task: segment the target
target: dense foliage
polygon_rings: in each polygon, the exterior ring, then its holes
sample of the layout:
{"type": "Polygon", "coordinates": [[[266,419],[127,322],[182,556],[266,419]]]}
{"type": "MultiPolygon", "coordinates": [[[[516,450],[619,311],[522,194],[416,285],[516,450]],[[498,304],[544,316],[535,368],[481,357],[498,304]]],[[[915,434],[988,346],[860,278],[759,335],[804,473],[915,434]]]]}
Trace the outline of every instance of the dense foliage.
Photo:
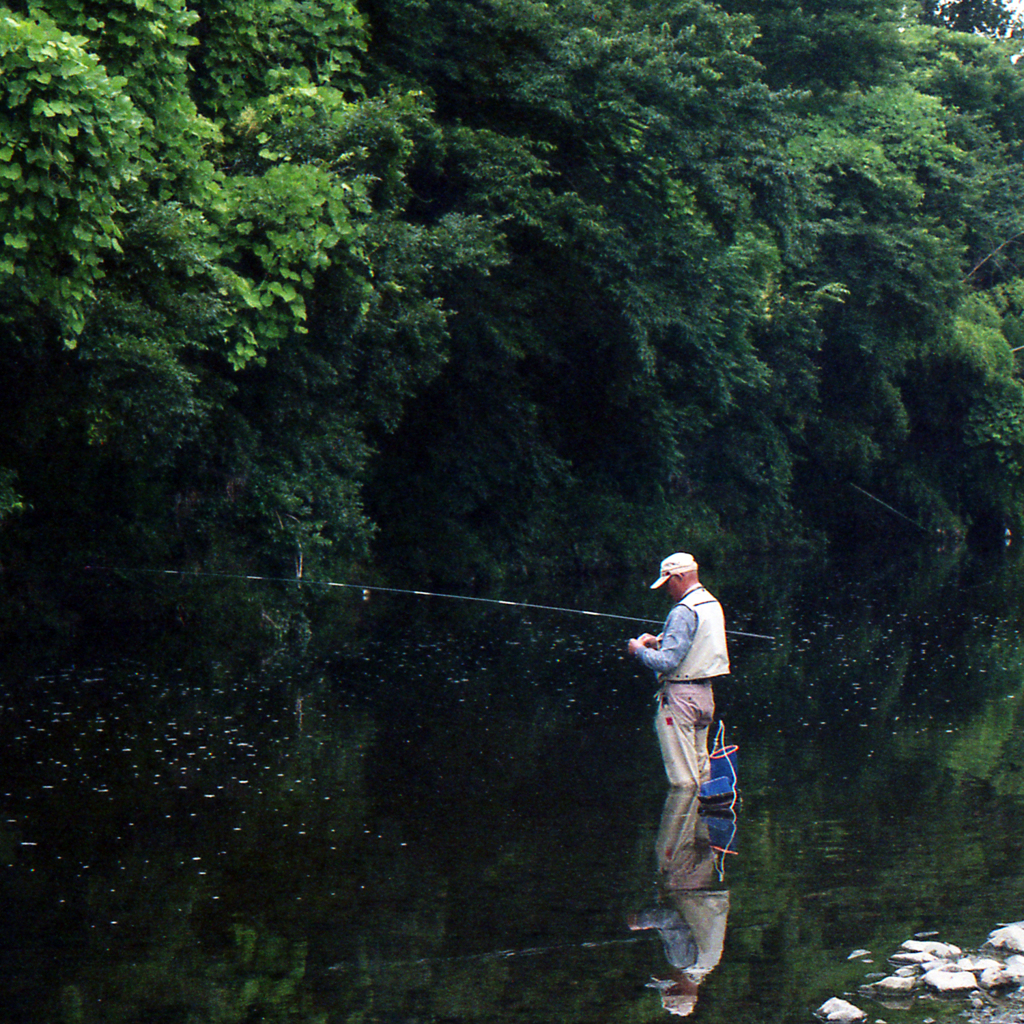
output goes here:
{"type": "Polygon", "coordinates": [[[3,564],[9,569],[46,559],[257,570],[288,576],[326,575],[368,559],[416,574],[475,575],[540,565],[600,566],[656,556],[666,546],[760,545],[873,528],[1000,531],[1024,513],[1024,395],[1013,352],[1024,343],[1024,281],[1016,265],[1024,235],[1024,88],[1002,4],[926,3],[916,16],[894,0],[562,2],[523,0],[309,0],[26,0],[0,9],[0,525],[3,564]],[[859,492],[873,493],[907,518],[891,517],[859,492]]]}

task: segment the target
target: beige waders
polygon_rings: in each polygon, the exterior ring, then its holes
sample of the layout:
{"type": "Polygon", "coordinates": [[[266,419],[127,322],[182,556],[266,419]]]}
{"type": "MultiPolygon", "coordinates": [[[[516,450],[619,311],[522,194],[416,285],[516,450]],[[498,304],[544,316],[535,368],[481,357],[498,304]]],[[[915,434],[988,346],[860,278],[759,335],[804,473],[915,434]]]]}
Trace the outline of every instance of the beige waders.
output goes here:
{"type": "Polygon", "coordinates": [[[669,783],[674,787],[697,789],[711,778],[707,740],[715,709],[711,683],[669,682],[656,694],[657,704],[655,726],[669,783]]]}

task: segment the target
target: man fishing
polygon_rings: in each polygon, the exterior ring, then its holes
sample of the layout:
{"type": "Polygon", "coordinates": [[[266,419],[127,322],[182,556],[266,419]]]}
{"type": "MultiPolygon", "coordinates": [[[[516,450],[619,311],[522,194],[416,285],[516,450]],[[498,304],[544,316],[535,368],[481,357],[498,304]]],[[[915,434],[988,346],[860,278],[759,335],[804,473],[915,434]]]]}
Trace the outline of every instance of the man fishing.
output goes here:
{"type": "Polygon", "coordinates": [[[661,687],[657,695],[656,730],[670,786],[697,789],[709,779],[708,732],[715,710],[712,680],[730,672],[723,610],[719,602],[699,583],[697,562],[690,553],[677,552],[662,560],[659,577],[651,586],[651,590],[665,586],[674,603],[659,637],[645,633],[628,641],[628,652],[656,674],[661,687]]]}

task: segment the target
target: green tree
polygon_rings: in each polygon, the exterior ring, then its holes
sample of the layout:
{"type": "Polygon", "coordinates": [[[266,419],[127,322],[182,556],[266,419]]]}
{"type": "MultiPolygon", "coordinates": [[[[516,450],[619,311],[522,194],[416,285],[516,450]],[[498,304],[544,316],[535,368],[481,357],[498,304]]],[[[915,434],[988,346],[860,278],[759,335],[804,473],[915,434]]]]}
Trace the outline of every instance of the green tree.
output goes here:
{"type": "Polygon", "coordinates": [[[957,32],[1004,36],[1020,21],[1016,7],[1001,0],[922,0],[922,21],[926,24],[938,26],[957,32]]]}
{"type": "Polygon", "coordinates": [[[901,35],[907,24],[905,6],[893,0],[811,0],[803,3],[787,0],[727,0],[721,5],[729,12],[750,17],[757,25],[757,35],[750,52],[764,65],[767,82],[774,88],[807,90],[818,96],[840,93],[849,88],[888,85],[900,77],[901,35]]]}
{"type": "MultiPolygon", "coordinates": [[[[385,26],[371,55],[435,94],[446,149],[414,175],[421,200],[411,212],[426,219],[453,208],[476,213],[500,225],[510,259],[480,287],[452,292],[452,358],[440,380],[411,407],[409,420],[383,448],[372,505],[383,513],[409,485],[410,471],[419,466],[414,519],[384,528],[397,545],[416,532],[444,539],[442,562],[478,564],[483,550],[503,564],[570,553],[589,563],[625,556],[624,546],[657,547],[681,508],[711,531],[717,516],[786,508],[789,474],[770,395],[772,370],[756,350],[783,272],[783,251],[807,243],[792,223],[802,199],[782,146],[786,113],[780,101],[759,82],[759,67],[747,54],[753,25],[696,2],[614,12],[599,5],[575,4],[553,9],[520,1],[440,7],[425,32],[414,7],[374,5],[370,19],[385,26]],[[754,401],[766,412],[731,427],[737,409],[754,401]],[[727,463],[745,479],[736,487],[727,463]]],[[[773,353],[783,363],[786,334],[776,332],[773,353]]]]}
{"type": "Polygon", "coordinates": [[[45,307],[71,346],[85,324],[85,308],[102,276],[104,256],[119,249],[121,231],[115,218],[124,210],[128,186],[138,180],[139,133],[143,120],[124,90],[125,80],[110,77],[82,38],[65,33],[49,18],[19,17],[8,10],[0,10],[0,61],[6,98],[0,117],[0,222],[4,227],[0,257],[0,293],[7,318],[45,307]]]}
{"type": "Polygon", "coordinates": [[[366,20],[351,0],[268,0],[235,0],[229,4],[195,0],[191,6],[198,21],[195,31],[198,46],[193,58],[192,89],[201,108],[219,121],[234,122],[251,105],[272,96],[310,85],[359,90],[362,76],[362,57],[367,45],[366,20]]]}
{"type": "Polygon", "coordinates": [[[832,503],[812,481],[858,481],[930,525],[994,522],[1014,514],[1017,486],[1010,459],[1001,466],[978,458],[988,408],[1012,409],[1017,386],[1000,311],[1007,301],[972,292],[1012,279],[1022,181],[1007,157],[1017,133],[1019,81],[1002,44],[930,28],[910,27],[904,34],[907,83],[837,96],[827,110],[805,118],[790,150],[826,182],[831,207],[821,221],[820,248],[810,275],[842,281],[850,295],[822,321],[821,382],[825,404],[811,424],[803,492],[820,495],[823,510],[832,503]]]}
{"type": "MultiPolygon", "coordinates": [[[[290,29],[287,4],[269,11],[234,7],[231,22],[253,44],[250,51],[217,50],[225,72],[195,92],[212,112],[234,114],[219,130],[198,113],[187,52],[201,24],[183,3],[124,5],[54,1],[54,21],[36,5],[2,21],[7,113],[3,115],[5,248],[0,273],[6,327],[0,357],[12,393],[1,418],[9,460],[4,495],[18,475],[33,513],[20,524],[21,538],[63,530],[60,548],[94,554],[117,547],[128,560],[256,558],[301,573],[333,546],[342,557],[364,551],[373,527],[361,510],[360,486],[368,453],[367,424],[387,430],[400,417],[404,400],[440,366],[447,313],[428,268],[441,275],[462,262],[489,264],[491,239],[473,218],[448,217],[429,229],[406,230],[401,224],[405,166],[416,134],[430,135],[430,109],[412,94],[350,99],[325,82],[349,83],[355,72],[339,41],[342,33],[358,53],[363,23],[349,6],[306,9],[290,29]],[[312,32],[326,23],[340,50],[326,64],[312,42],[312,32]],[[240,63],[249,67],[237,89],[219,98],[213,83],[228,90],[240,63]]],[[[24,504],[12,490],[6,509],[24,504]]]]}

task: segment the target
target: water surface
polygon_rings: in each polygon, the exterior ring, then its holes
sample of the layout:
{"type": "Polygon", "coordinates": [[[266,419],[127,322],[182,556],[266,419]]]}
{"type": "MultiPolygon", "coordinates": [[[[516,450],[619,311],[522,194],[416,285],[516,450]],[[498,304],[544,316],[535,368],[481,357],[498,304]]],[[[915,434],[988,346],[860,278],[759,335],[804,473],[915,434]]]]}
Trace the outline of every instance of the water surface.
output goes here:
{"type": "MultiPolygon", "coordinates": [[[[339,625],[316,624],[303,645],[207,641],[203,621],[132,640],[114,629],[52,655],[8,650],[0,700],[0,873],[3,1021],[499,1021],[666,1021],[663,993],[672,982],[671,950],[655,930],[629,927],[673,906],[659,869],[659,836],[684,819],[670,803],[651,725],[652,683],[623,652],[630,626],[614,620],[375,594],[367,603],[350,596],[339,625]]],[[[861,998],[857,986],[909,935],[928,931],[970,947],[1000,921],[1024,918],[1020,817],[1024,784],[1022,607],[1013,559],[930,553],[911,564],[733,567],[704,575],[723,600],[733,629],[774,635],[774,642],[733,639],[734,676],[717,689],[720,716],[740,749],[742,792],[732,853],[714,855],[707,886],[729,896],[722,956],[699,984],[691,1017],[707,1022],[804,1021],[825,998],[844,994],[886,1021],[955,1018],[964,1004],[951,1000],[888,1008],[861,998]]],[[[659,618],[665,601],[641,579],[623,589],[582,588],[551,602],[659,618]]],[[[699,858],[710,850],[703,830],[696,837],[699,858]]],[[[551,594],[502,595],[546,602],[551,594]]]]}

